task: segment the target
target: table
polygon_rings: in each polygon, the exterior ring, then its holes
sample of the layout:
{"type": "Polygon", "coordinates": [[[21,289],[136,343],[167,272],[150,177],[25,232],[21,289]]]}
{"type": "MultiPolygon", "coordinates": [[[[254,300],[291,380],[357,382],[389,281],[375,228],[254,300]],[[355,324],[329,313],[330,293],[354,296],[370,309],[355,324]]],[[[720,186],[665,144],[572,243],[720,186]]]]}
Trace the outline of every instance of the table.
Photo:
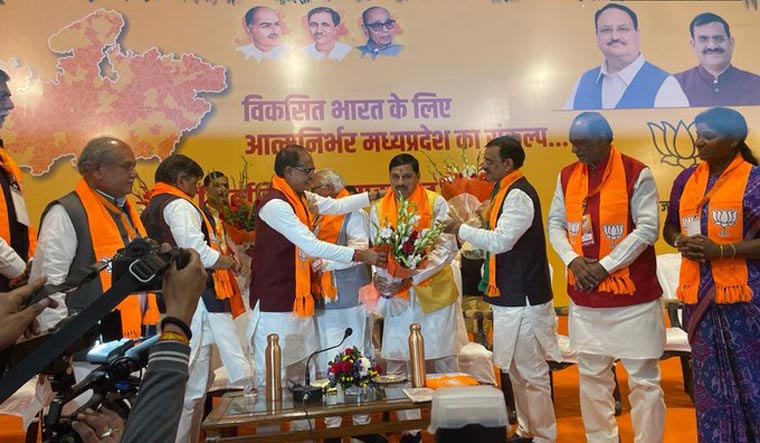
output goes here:
{"type": "Polygon", "coordinates": [[[291,393],[284,389],[282,401],[268,406],[262,391],[257,397],[246,397],[241,391],[224,394],[220,402],[212,411],[203,423],[202,428],[206,431],[206,443],[227,442],[287,442],[338,437],[345,435],[357,435],[423,429],[429,425],[429,413],[424,413],[420,419],[402,421],[398,420],[390,421],[388,413],[408,409],[419,409],[430,412],[431,402],[414,403],[402,392],[402,388],[409,387],[408,383],[389,385],[373,389],[365,398],[340,395],[334,391],[326,393],[322,402],[300,405],[294,404],[291,393]],[[341,427],[328,429],[314,426],[313,430],[283,432],[275,434],[238,435],[238,427],[246,425],[268,425],[307,419],[317,419],[334,416],[348,416],[359,413],[371,414],[383,412],[383,419],[364,425],[353,425],[352,420],[344,420],[341,427]]]}

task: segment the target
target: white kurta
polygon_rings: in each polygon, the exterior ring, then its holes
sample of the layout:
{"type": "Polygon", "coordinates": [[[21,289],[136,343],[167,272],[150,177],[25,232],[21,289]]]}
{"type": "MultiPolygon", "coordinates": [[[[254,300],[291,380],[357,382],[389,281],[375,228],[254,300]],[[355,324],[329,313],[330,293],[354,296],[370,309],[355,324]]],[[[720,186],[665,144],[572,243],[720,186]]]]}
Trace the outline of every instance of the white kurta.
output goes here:
{"type": "MultiPolygon", "coordinates": [[[[251,339],[260,384],[264,381],[266,338],[271,333],[278,333],[282,356],[283,373],[285,368],[305,360],[309,354],[318,349],[319,343],[317,338],[314,317],[298,317],[289,312],[261,312],[257,303],[251,314],[247,334],[251,339]]],[[[259,209],[259,215],[263,221],[294,244],[304,253],[313,258],[322,258],[342,262],[352,262],[354,249],[321,241],[297,217],[291,206],[283,200],[272,199],[259,209]]],[[[306,191],[307,201],[312,212],[319,214],[343,214],[356,211],[369,205],[368,194],[364,193],[337,199],[324,198],[306,191]]]]}
{"type": "MultiPolygon", "coordinates": [[[[570,348],[578,352],[611,356],[622,358],[659,358],[663,351],[665,340],[665,329],[660,300],[637,305],[613,308],[595,308],[570,305],[569,324],[570,348]]],[[[631,264],[643,251],[657,240],[659,224],[658,198],[654,180],[651,171],[647,168],[642,170],[634,186],[630,204],[630,215],[636,227],[606,256],[598,261],[610,274],[631,264]]],[[[549,239],[554,249],[566,265],[579,256],[573,249],[568,240],[564,194],[559,177],[548,216],[549,239]]]]}
{"type": "Polygon", "coordinates": [[[309,45],[303,48],[303,53],[308,56],[316,60],[321,60],[326,59],[340,61],[353,49],[351,46],[336,40],[333,49],[326,54],[318,50],[315,43],[309,45]]]}
{"type": "MultiPolygon", "coordinates": [[[[444,358],[457,355],[460,347],[457,331],[457,302],[426,315],[422,310],[413,288],[410,288],[409,308],[396,315],[384,314],[384,329],[381,353],[384,360],[408,361],[409,357],[408,341],[409,327],[412,323],[420,323],[425,343],[425,360],[444,358]]],[[[454,236],[449,234],[442,234],[436,242],[435,246],[428,256],[428,265],[414,274],[412,278],[413,284],[418,284],[447,267],[457,254],[456,240],[454,236]]],[[[444,198],[438,195],[434,203],[433,223],[446,220],[448,216],[448,206],[444,198]]],[[[371,235],[375,237],[379,219],[376,206],[374,204],[371,208],[371,235]]]]}
{"type": "MultiPolygon", "coordinates": [[[[324,349],[338,344],[343,338],[346,328],[351,327],[353,332],[340,348],[322,353],[315,357],[318,376],[326,376],[329,362],[343,349],[355,346],[365,355],[374,355],[371,340],[371,334],[370,319],[368,313],[360,304],[356,306],[342,309],[318,309],[315,313],[316,326],[319,343],[319,349],[324,349]]],[[[369,247],[369,218],[364,209],[351,214],[346,224],[347,246],[354,249],[365,249],[369,247]]],[[[322,260],[321,268],[323,272],[346,269],[356,266],[367,266],[363,263],[341,262],[329,260],[322,260]]],[[[359,294],[345,294],[339,293],[338,297],[349,297],[353,299],[357,298],[359,294]]]]}

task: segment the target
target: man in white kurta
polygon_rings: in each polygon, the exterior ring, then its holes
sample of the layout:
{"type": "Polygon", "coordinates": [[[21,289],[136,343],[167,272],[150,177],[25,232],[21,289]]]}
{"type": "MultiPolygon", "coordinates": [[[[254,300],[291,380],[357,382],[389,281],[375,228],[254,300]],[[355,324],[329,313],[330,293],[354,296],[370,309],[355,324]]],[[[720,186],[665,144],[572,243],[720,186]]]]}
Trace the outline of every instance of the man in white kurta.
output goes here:
{"type": "MultiPolygon", "coordinates": [[[[193,316],[191,324],[189,379],[185,391],[185,397],[176,438],[177,443],[198,442],[206,392],[213,381],[212,347],[216,346],[232,384],[240,384],[252,379],[252,370],[237,335],[233,316],[230,312],[229,300],[224,301],[217,299],[215,291],[207,286],[193,316]]],[[[157,197],[164,197],[168,195],[154,192],[151,201],[143,214],[143,220],[150,235],[155,238],[159,237],[158,231],[169,235],[176,247],[196,250],[205,269],[211,270],[236,268],[237,264],[231,255],[223,255],[224,248],[223,244],[216,248],[211,247],[210,242],[220,244],[213,228],[205,233],[202,210],[188,200],[196,196],[199,183],[203,176],[201,166],[188,157],[177,154],[166,158],[156,169],[156,184],[164,183],[172,186],[185,195],[163,203],[157,197]]],[[[168,237],[159,241],[169,241],[168,237]]]]}
{"type": "MultiPolygon", "coordinates": [[[[410,280],[403,285],[408,287],[409,299],[408,307],[399,312],[391,307],[393,303],[384,303],[386,309],[382,313],[384,320],[381,354],[382,358],[387,361],[387,373],[392,374],[409,374],[409,354],[408,339],[410,331],[409,326],[413,323],[421,324],[425,345],[425,358],[428,373],[449,373],[458,371],[457,355],[461,344],[457,332],[458,316],[461,311],[457,309],[456,295],[451,303],[431,312],[424,312],[414,287],[441,272],[451,272],[450,264],[457,254],[456,239],[451,234],[442,234],[436,241],[434,247],[429,253],[427,265],[415,271],[410,280]]],[[[408,154],[399,154],[390,160],[389,173],[390,183],[394,196],[401,195],[408,199],[420,186],[419,164],[416,158],[408,154]]],[[[433,215],[431,225],[448,220],[448,205],[443,197],[436,194],[434,201],[430,202],[433,215]]],[[[399,289],[376,274],[373,280],[381,293],[396,293],[399,289]]],[[[371,238],[377,237],[377,227],[381,226],[378,205],[373,205],[370,212],[371,228],[371,238]]],[[[420,434],[402,436],[402,443],[419,441],[420,434]]],[[[412,419],[420,412],[416,410],[399,416],[403,419],[412,419]]]]}
{"type": "Polygon", "coordinates": [[[570,348],[578,352],[581,409],[588,443],[614,443],[618,441],[618,430],[614,415],[613,376],[609,369],[616,358],[622,361],[629,375],[631,417],[637,443],[655,443],[663,441],[665,409],[658,362],[664,348],[665,333],[653,245],[658,235],[658,198],[653,176],[646,166],[634,159],[618,153],[612,146],[612,130],[604,117],[594,112],[585,112],[574,118],[569,137],[579,161],[564,168],[560,174],[548,217],[549,241],[576,280],[567,286],[570,297],[569,326],[570,348]],[[599,221],[606,208],[618,203],[616,213],[628,206],[629,232],[621,238],[611,239],[606,226],[600,226],[599,221]],[[616,293],[600,288],[625,270],[633,286],[633,293],[616,293]],[[580,222],[567,222],[574,206],[566,203],[569,195],[586,195],[583,205],[576,203],[579,214],[581,205],[590,230],[586,231],[580,222]],[[600,203],[610,192],[616,169],[621,172],[626,188],[621,202],[600,203]],[[573,189],[574,178],[579,171],[588,177],[588,189],[573,189]],[[571,241],[580,243],[577,236],[586,238],[582,253],[575,249],[571,241]],[[615,245],[607,255],[598,253],[603,243],[615,245]]]}
{"type": "Polygon", "coordinates": [[[459,238],[489,252],[485,266],[489,266],[491,259],[495,276],[486,275],[481,284],[485,292],[483,299],[492,305],[494,324],[493,345],[494,363],[508,373],[512,382],[519,426],[510,442],[555,443],[557,434],[547,358],[560,362],[561,356],[558,348],[550,277],[540,203],[536,190],[522,175],[520,170],[525,159],[525,153],[518,139],[511,136],[504,136],[490,141],[486,146],[483,165],[488,180],[497,183],[488,212],[487,229],[480,229],[466,225],[460,220],[454,220],[447,225],[446,232],[456,233],[459,238]],[[489,278],[496,289],[489,289],[489,278]]]}

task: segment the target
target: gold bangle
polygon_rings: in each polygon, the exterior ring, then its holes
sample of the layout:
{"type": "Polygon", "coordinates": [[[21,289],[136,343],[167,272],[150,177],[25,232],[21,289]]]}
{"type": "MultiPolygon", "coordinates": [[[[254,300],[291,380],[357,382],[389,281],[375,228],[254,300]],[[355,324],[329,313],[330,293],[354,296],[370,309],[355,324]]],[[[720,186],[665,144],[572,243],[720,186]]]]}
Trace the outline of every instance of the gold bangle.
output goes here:
{"type": "Polygon", "coordinates": [[[728,245],[732,248],[732,254],[731,259],[734,259],[736,255],[736,249],[733,243],[728,245]]]}
{"type": "Polygon", "coordinates": [[[724,254],[723,245],[724,244],[719,245],[720,249],[720,259],[722,260],[724,258],[724,254]]]}

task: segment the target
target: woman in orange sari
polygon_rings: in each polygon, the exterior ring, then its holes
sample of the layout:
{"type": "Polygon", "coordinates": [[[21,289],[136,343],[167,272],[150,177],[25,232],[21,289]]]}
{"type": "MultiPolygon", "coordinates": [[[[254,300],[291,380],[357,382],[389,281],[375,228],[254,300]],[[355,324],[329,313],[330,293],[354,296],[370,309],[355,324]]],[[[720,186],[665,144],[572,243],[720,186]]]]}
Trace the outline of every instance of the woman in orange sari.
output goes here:
{"type": "Polygon", "coordinates": [[[696,146],[701,163],[682,172],[676,179],[672,189],[663,237],[683,255],[677,296],[685,303],[685,319],[692,348],[694,376],[694,397],[697,415],[698,439],[700,443],[760,442],[760,299],[756,296],[760,289],[760,170],[758,162],[745,142],[748,133],[746,121],[738,112],[727,108],[712,108],[698,115],[695,119],[697,133],[696,146]]]}

